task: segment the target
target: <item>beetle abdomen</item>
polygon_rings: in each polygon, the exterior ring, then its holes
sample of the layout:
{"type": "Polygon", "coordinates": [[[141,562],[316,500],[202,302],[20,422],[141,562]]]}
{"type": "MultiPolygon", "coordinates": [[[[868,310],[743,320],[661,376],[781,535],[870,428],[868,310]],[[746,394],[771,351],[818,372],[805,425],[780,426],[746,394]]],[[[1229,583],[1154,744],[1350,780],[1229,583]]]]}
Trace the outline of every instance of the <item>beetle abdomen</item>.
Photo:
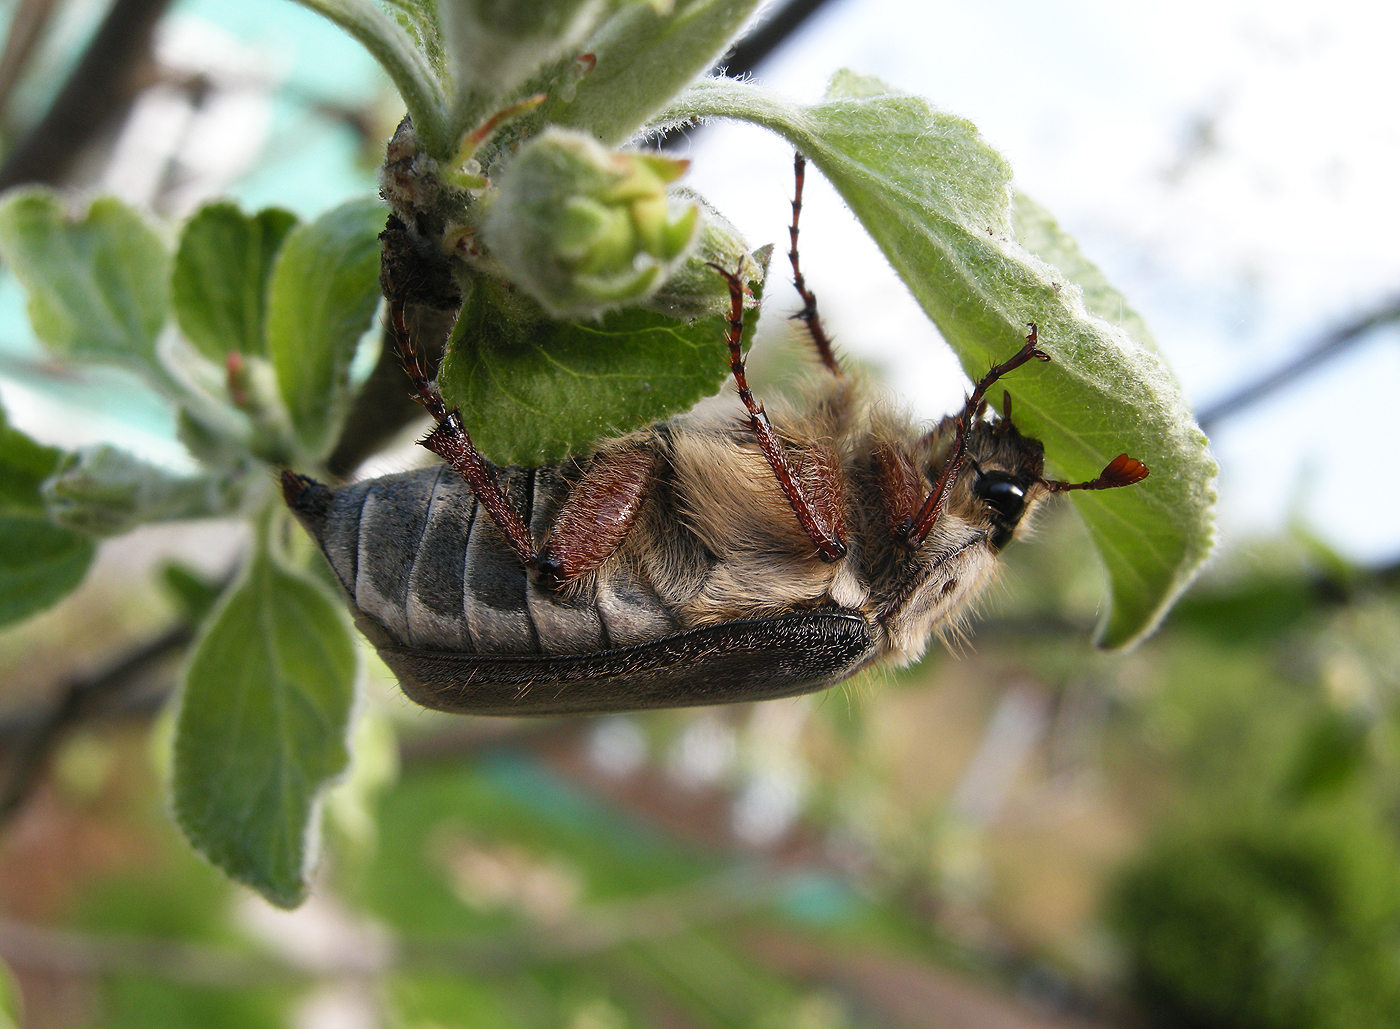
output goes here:
{"type": "MultiPolygon", "coordinates": [[[[598,585],[565,594],[542,588],[532,580],[465,482],[449,466],[441,465],[354,483],[334,490],[309,481],[290,505],[321,547],[361,621],[380,631],[368,633],[377,645],[466,654],[577,654],[636,644],[675,631],[676,626],[653,591],[623,562],[598,585]]],[[[506,468],[497,479],[537,540],[544,538],[572,483],[558,466],[533,469],[506,468]]]]}
{"type": "Polygon", "coordinates": [[[869,624],[858,615],[834,610],[810,610],[760,619],[734,621],[683,631],[637,645],[598,652],[559,656],[453,654],[389,647],[380,652],[410,699],[432,709],[488,715],[552,714],[702,705],[780,698],[826,688],[850,676],[870,659],[874,650],[869,624]]]}

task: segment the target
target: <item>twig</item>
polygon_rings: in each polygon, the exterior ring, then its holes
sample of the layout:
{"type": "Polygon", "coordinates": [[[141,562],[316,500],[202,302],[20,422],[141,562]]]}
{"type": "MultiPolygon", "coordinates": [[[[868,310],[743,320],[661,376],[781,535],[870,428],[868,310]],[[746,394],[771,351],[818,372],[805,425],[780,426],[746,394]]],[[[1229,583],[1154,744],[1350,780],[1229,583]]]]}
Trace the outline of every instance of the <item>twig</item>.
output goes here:
{"type": "Polygon", "coordinates": [[[3,52],[0,56],[0,116],[6,114],[15,88],[23,76],[52,17],[57,0],[20,0],[14,10],[3,52]]]}
{"type": "Polygon", "coordinates": [[[61,184],[84,148],[111,124],[123,116],[142,85],[140,71],[149,61],[153,28],[171,0],[115,0],[84,55],[45,115],[22,139],[0,167],[0,190],[25,182],[61,184]]]}
{"type": "Polygon", "coordinates": [[[47,765],[50,757],[65,734],[74,726],[93,717],[119,696],[146,679],[154,668],[185,648],[194,637],[194,625],[185,621],[127,655],[112,667],[96,676],[72,680],[52,707],[26,735],[19,744],[9,780],[0,794],[0,824],[4,823],[20,809],[47,765]]]}
{"type": "Polygon", "coordinates": [[[341,953],[313,961],[280,960],[227,948],[161,938],[69,932],[0,918],[0,958],[17,967],[80,975],[119,973],[152,975],[171,981],[233,987],[325,977],[357,977],[381,975],[394,969],[507,972],[546,961],[576,960],[632,944],[655,943],[771,906],[787,887],[791,875],[770,870],[741,868],[690,884],[617,903],[586,907],[556,923],[430,942],[403,940],[383,948],[341,948],[341,953]]]}
{"type": "Polygon", "coordinates": [[[1400,298],[1393,298],[1381,306],[1325,334],[1297,358],[1252,384],[1212,404],[1199,413],[1197,419],[1202,428],[1208,431],[1218,423],[1242,411],[1340,353],[1374,329],[1388,323],[1400,320],[1400,298]]]}
{"type": "Polygon", "coordinates": [[[729,76],[740,76],[751,72],[829,0],[787,0],[789,1],[762,21],[756,28],[736,42],[726,56],[719,63],[729,76]]]}

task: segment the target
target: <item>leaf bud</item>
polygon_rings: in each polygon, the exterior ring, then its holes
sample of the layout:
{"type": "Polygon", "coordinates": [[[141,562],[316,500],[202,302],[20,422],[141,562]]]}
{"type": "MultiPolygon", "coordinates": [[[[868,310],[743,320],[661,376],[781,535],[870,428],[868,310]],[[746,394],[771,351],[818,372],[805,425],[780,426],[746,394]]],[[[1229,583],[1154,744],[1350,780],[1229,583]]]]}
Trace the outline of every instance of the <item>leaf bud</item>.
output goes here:
{"type": "Polygon", "coordinates": [[[120,535],[144,523],[225,515],[236,509],[248,483],[246,474],[234,468],[222,474],[182,477],[173,475],[118,448],[103,444],[87,447],[67,456],[41,489],[50,518],[59,525],[95,536],[120,535]]]}
{"type": "Polygon", "coordinates": [[[661,287],[699,234],[701,212],[695,202],[677,196],[668,187],[685,172],[688,162],[656,154],[608,151],[588,135],[552,127],[526,145],[506,169],[490,199],[480,238],[503,273],[537,299],[553,317],[565,318],[593,316],[623,304],[639,302],[661,287]]]}

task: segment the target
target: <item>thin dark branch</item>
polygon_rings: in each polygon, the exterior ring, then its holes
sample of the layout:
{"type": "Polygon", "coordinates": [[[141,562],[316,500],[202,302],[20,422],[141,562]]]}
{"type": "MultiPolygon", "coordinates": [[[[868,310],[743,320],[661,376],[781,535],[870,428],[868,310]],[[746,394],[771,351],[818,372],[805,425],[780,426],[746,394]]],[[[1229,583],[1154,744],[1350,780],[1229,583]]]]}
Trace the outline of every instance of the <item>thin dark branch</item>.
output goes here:
{"type": "Polygon", "coordinates": [[[751,72],[794,33],[810,17],[829,0],[788,0],[748,34],[736,42],[726,57],[719,62],[729,76],[739,76],[751,72]]]}
{"type": "MultiPolygon", "coordinates": [[[[777,49],[829,0],[788,0],[754,29],[736,42],[730,50],[717,61],[715,66],[734,78],[751,72],[777,49]]],[[[657,149],[663,149],[688,136],[692,130],[691,126],[669,128],[650,139],[649,145],[657,149]]]]}
{"type": "Polygon", "coordinates": [[[127,655],[114,665],[96,676],[72,680],[46,714],[27,730],[15,748],[8,747],[15,755],[8,782],[0,793],[0,825],[20,809],[41,776],[58,744],[70,729],[81,722],[91,719],[111,706],[114,701],[148,680],[154,670],[181,652],[194,638],[194,625],[184,621],[127,655]]]}
{"type": "Polygon", "coordinates": [[[0,189],[27,182],[58,184],[64,181],[82,151],[105,130],[123,117],[142,86],[144,72],[149,68],[152,36],[155,25],[171,0],[115,0],[85,54],[43,118],[22,139],[0,167],[0,189]]]}
{"type": "Polygon", "coordinates": [[[1208,432],[1218,423],[1237,414],[1297,379],[1318,365],[1334,357],[1358,341],[1375,328],[1400,320],[1400,298],[1393,298],[1381,306],[1327,333],[1295,359],[1252,384],[1210,405],[1198,414],[1198,423],[1208,432]]]}

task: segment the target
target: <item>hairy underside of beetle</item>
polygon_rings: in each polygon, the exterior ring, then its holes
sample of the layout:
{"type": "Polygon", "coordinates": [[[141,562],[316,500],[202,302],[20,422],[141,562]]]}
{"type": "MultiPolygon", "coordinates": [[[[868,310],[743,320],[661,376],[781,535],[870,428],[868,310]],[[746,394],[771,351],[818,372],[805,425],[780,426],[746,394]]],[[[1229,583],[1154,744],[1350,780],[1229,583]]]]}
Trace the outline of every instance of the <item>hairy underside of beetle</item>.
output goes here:
{"type": "Polygon", "coordinates": [[[976,476],[999,470],[1038,481],[1042,460],[1039,446],[1004,424],[979,423],[971,433],[972,462],[954,484],[943,515],[917,552],[900,547],[890,527],[916,513],[900,506],[929,492],[950,446],[948,427],[925,434],[883,403],[872,403],[865,387],[846,377],[827,384],[801,411],[779,411],[774,423],[798,474],[811,489],[825,491],[846,529],[847,555],[827,563],[803,531],[733,403],[713,403],[650,429],[606,444],[589,459],[533,469],[506,468],[496,476],[508,501],[535,539],[549,538],[566,503],[597,470],[645,454],[648,480],[628,531],[604,561],[561,587],[551,587],[529,573],[467,483],[445,464],[330,490],[301,478],[288,492],[292,508],[321,544],[353,607],[373,623],[372,638],[412,648],[466,653],[575,654],[633,645],[689,629],[823,608],[862,617],[871,635],[870,659],[911,660],[922,652],[930,633],[967,606],[995,566],[992,519],[973,493],[976,476]],[[886,470],[892,454],[912,480],[895,484],[886,470]]]}

